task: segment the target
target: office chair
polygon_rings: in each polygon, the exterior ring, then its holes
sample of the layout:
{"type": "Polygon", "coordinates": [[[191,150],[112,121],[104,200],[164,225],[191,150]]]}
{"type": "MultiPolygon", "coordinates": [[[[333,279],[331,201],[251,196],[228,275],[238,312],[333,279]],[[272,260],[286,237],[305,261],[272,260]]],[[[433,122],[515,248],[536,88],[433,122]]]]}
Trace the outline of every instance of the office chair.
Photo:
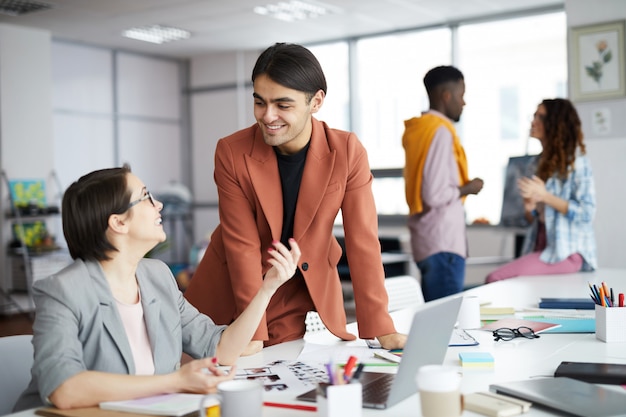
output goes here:
{"type": "Polygon", "coordinates": [[[424,303],[423,295],[419,281],[415,277],[407,275],[403,275],[401,276],[389,277],[385,279],[385,287],[387,291],[389,299],[388,307],[388,311],[393,311],[408,307],[414,307],[424,303]]]}
{"type": "Polygon", "coordinates": [[[306,328],[306,334],[316,333],[321,331],[326,330],[326,327],[322,321],[318,313],[314,311],[309,311],[306,316],[305,320],[306,328]]]}
{"type": "Polygon", "coordinates": [[[10,336],[0,337],[0,371],[0,415],[10,414],[18,398],[28,385],[31,378],[31,370],[34,360],[34,353],[31,341],[33,335],[18,335],[10,336]]]}

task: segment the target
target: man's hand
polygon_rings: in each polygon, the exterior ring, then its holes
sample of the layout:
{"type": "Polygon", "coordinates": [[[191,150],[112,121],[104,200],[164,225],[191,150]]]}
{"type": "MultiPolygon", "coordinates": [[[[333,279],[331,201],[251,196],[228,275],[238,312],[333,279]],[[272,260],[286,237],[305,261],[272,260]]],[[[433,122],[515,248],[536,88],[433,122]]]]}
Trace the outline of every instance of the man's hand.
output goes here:
{"type": "Polygon", "coordinates": [[[260,352],[263,348],[263,341],[256,340],[252,340],[244,350],[242,353],[242,356],[247,356],[260,352]]]}
{"type": "Polygon", "coordinates": [[[482,189],[484,185],[484,181],[479,178],[475,178],[470,181],[459,188],[460,190],[460,196],[463,197],[470,194],[478,194],[482,189]]]}
{"type": "Polygon", "coordinates": [[[383,348],[388,350],[395,349],[403,349],[406,343],[407,339],[407,335],[399,333],[393,333],[386,335],[378,336],[377,338],[383,348]]]}

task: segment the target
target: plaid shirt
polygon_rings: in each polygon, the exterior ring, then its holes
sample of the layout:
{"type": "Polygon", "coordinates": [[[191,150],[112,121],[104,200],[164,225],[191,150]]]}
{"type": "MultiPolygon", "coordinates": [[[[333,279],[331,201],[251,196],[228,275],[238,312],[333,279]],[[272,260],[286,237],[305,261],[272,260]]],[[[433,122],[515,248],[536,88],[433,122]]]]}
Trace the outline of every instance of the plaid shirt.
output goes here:
{"type": "MultiPolygon", "coordinates": [[[[545,205],[546,248],[541,253],[540,259],[547,263],[556,263],[564,260],[572,254],[579,253],[584,259],[582,271],[589,271],[597,268],[596,243],[592,224],[596,209],[595,189],[590,161],[586,156],[577,156],[574,166],[574,170],[570,172],[566,180],[562,181],[555,176],[549,178],[546,182],[546,188],[548,192],[567,201],[568,205],[567,214],[563,215],[549,205],[545,205]]],[[[524,245],[523,254],[532,252],[536,241],[538,225],[538,221],[536,218],[527,233],[524,245]]]]}

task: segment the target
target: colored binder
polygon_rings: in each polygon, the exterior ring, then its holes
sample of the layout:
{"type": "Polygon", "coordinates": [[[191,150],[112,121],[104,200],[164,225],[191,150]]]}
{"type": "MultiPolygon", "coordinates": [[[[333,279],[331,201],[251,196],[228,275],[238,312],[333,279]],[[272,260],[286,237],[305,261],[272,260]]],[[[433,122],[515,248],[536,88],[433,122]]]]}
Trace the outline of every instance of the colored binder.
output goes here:
{"type": "Polygon", "coordinates": [[[541,301],[539,303],[539,308],[552,309],[578,309],[591,310],[595,309],[595,305],[594,301],[590,298],[541,298],[541,301]]]}

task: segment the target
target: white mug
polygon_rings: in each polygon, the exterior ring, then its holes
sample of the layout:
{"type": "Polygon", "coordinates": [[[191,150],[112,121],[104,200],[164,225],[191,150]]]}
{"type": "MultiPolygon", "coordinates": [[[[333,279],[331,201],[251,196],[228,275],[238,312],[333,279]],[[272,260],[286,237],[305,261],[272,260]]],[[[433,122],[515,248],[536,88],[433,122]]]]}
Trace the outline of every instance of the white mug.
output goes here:
{"type": "MultiPolygon", "coordinates": [[[[261,417],[263,408],[263,384],[255,380],[230,380],[219,383],[217,387],[217,394],[208,394],[205,399],[215,398],[219,401],[220,417],[261,417]]],[[[201,415],[206,415],[202,412],[201,415]]]]}
{"type": "Polygon", "coordinates": [[[458,323],[458,327],[461,329],[476,329],[481,327],[480,314],[480,305],[479,300],[477,296],[464,296],[462,302],[457,319],[458,323]]]}

